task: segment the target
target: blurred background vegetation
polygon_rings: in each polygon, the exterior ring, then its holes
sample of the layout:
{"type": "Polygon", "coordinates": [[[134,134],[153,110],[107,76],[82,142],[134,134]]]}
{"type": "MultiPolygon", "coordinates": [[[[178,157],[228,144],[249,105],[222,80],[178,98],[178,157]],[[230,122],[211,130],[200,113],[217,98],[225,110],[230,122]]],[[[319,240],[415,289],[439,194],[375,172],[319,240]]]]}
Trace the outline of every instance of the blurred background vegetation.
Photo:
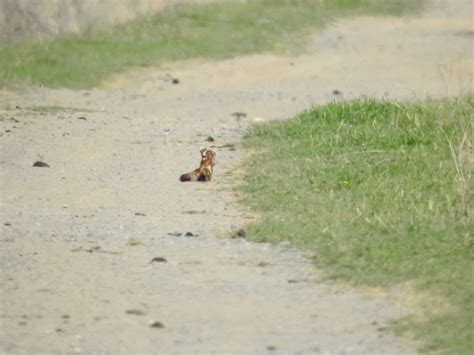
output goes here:
{"type": "Polygon", "coordinates": [[[420,10],[423,0],[393,0],[389,1],[367,0],[253,0],[248,2],[236,1],[198,5],[182,5],[170,7],[161,12],[123,24],[90,31],[38,43],[4,43],[0,45],[0,86],[11,88],[27,85],[42,85],[52,87],[87,88],[95,86],[111,74],[136,66],[146,67],[158,65],[162,62],[200,57],[204,58],[217,59],[265,51],[274,51],[291,54],[300,51],[310,30],[326,25],[339,17],[364,14],[373,15],[400,15],[420,10]]]}

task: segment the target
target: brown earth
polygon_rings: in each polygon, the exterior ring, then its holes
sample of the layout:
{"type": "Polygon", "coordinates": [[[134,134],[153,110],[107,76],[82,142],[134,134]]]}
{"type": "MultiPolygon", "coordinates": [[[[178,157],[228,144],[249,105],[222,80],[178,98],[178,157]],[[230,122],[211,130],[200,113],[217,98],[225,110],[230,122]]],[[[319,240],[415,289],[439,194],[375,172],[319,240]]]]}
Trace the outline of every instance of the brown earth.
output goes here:
{"type": "Polygon", "coordinates": [[[437,1],[419,18],[358,18],[339,22],[314,35],[305,54],[295,57],[257,55],[218,62],[195,61],[171,64],[161,69],[135,71],[113,78],[99,89],[79,91],[31,88],[17,95],[3,96],[1,112],[1,218],[0,259],[1,267],[0,352],[9,354],[44,353],[148,353],[325,354],[416,353],[417,345],[408,339],[396,338],[384,329],[394,320],[408,314],[409,294],[395,298],[383,292],[376,293],[320,282],[321,274],[302,253],[283,243],[276,246],[252,243],[228,237],[253,218],[241,208],[232,189],[238,178],[233,170],[243,160],[239,142],[250,121],[283,119],[309,107],[336,100],[365,96],[405,99],[456,95],[472,91],[473,67],[473,37],[471,1],[437,1]],[[212,183],[179,183],[179,174],[197,167],[200,145],[215,145],[218,162],[212,183]],[[36,106],[57,106],[75,108],[68,111],[51,107],[44,112],[31,110],[36,106]],[[230,114],[239,110],[248,115],[240,120],[230,114]],[[37,159],[46,162],[50,167],[32,167],[37,159]],[[167,262],[150,262],[155,257],[164,257],[167,262]],[[180,80],[174,85],[169,76],[180,80]],[[211,135],[216,142],[205,141],[211,135]]]}

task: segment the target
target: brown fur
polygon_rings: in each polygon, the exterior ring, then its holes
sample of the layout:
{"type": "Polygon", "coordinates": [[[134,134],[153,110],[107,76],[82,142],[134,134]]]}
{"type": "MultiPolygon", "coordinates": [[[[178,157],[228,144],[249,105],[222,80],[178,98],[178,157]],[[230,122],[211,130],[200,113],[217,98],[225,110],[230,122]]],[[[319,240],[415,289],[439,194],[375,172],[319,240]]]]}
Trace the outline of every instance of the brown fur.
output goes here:
{"type": "Polygon", "coordinates": [[[205,148],[201,148],[200,153],[201,151],[201,160],[199,168],[198,168],[191,172],[180,175],[180,181],[184,182],[189,181],[210,181],[212,176],[213,170],[213,166],[217,163],[215,158],[216,154],[213,150],[205,148]]]}

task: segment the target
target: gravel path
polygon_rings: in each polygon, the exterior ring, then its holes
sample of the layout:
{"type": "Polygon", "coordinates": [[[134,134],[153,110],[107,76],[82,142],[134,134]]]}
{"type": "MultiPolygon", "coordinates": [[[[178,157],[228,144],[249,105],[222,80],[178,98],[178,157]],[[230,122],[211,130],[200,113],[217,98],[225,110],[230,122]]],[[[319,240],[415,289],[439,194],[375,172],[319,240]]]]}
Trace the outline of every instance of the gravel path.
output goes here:
{"type": "Polygon", "coordinates": [[[286,245],[255,244],[229,237],[253,218],[240,207],[232,190],[240,175],[234,170],[243,159],[239,142],[249,122],[282,119],[309,107],[331,101],[363,96],[398,98],[455,95],[472,91],[473,46],[472,7],[471,1],[436,1],[422,17],[410,19],[360,18],[337,23],[314,36],[306,52],[298,57],[252,56],[211,63],[195,61],[171,64],[160,69],[138,69],[110,79],[102,88],[86,91],[28,89],[16,96],[3,96],[0,121],[1,171],[0,263],[1,267],[0,352],[9,354],[52,353],[151,353],[324,354],[416,353],[416,344],[396,337],[383,329],[408,312],[402,299],[394,300],[389,294],[321,283],[320,273],[302,254],[286,245]],[[179,175],[196,167],[200,146],[215,146],[218,162],[212,183],[179,183],[179,175]],[[32,106],[53,106],[45,112],[33,111],[32,106]],[[50,167],[32,167],[37,160],[46,162],[50,167]],[[247,117],[236,118],[232,112],[245,112],[247,117]],[[55,105],[72,109],[54,109],[55,105]]]}

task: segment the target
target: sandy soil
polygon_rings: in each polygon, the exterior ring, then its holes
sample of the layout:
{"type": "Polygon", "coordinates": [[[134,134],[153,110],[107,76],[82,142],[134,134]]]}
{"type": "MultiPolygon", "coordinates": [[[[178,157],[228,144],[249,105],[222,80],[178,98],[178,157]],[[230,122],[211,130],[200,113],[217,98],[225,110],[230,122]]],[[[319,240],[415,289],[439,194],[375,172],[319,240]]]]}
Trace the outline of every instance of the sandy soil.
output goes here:
{"type": "Polygon", "coordinates": [[[30,89],[2,101],[1,141],[1,213],[0,259],[1,267],[0,352],[9,354],[52,353],[149,353],[324,354],[416,353],[417,345],[406,339],[396,338],[383,328],[409,312],[402,299],[320,282],[320,272],[299,252],[286,245],[256,244],[228,237],[253,218],[238,205],[238,197],[231,191],[239,176],[232,171],[244,159],[238,144],[249,121],[283,119],[306,108],[334,100],[368,96],[404,99],[455,95],[472,91],[473,51],[472,3],[468,0],[435,1],[420,18],[359,18],[336,23],[324,31],[315,34],[304,54],[296,57],[257,55],[218,62],[197,61],[171,64],[160,69],[137,70],[111,79],[102,88],[86,91],[30,89]],[[212,183],[179,183],[178,175],[195,167],[199,159],[199,146],[216,145],[218,163],[212,183]],[[35,112],[27,108],[49,105],[77,108],[70,111],[35,112]],[[49,164],[49,168],[31,167],[39,159],[49,164]],[[240,120],[231,115],[236,110],[248,115],[240,120]],[[163,257],[168,262],[150,262],[155,257],[163,257]],[[210,135],[216,142],[205,142],[210,135]],[[175,85],[169,77],[180,79],[175,85]]]}

